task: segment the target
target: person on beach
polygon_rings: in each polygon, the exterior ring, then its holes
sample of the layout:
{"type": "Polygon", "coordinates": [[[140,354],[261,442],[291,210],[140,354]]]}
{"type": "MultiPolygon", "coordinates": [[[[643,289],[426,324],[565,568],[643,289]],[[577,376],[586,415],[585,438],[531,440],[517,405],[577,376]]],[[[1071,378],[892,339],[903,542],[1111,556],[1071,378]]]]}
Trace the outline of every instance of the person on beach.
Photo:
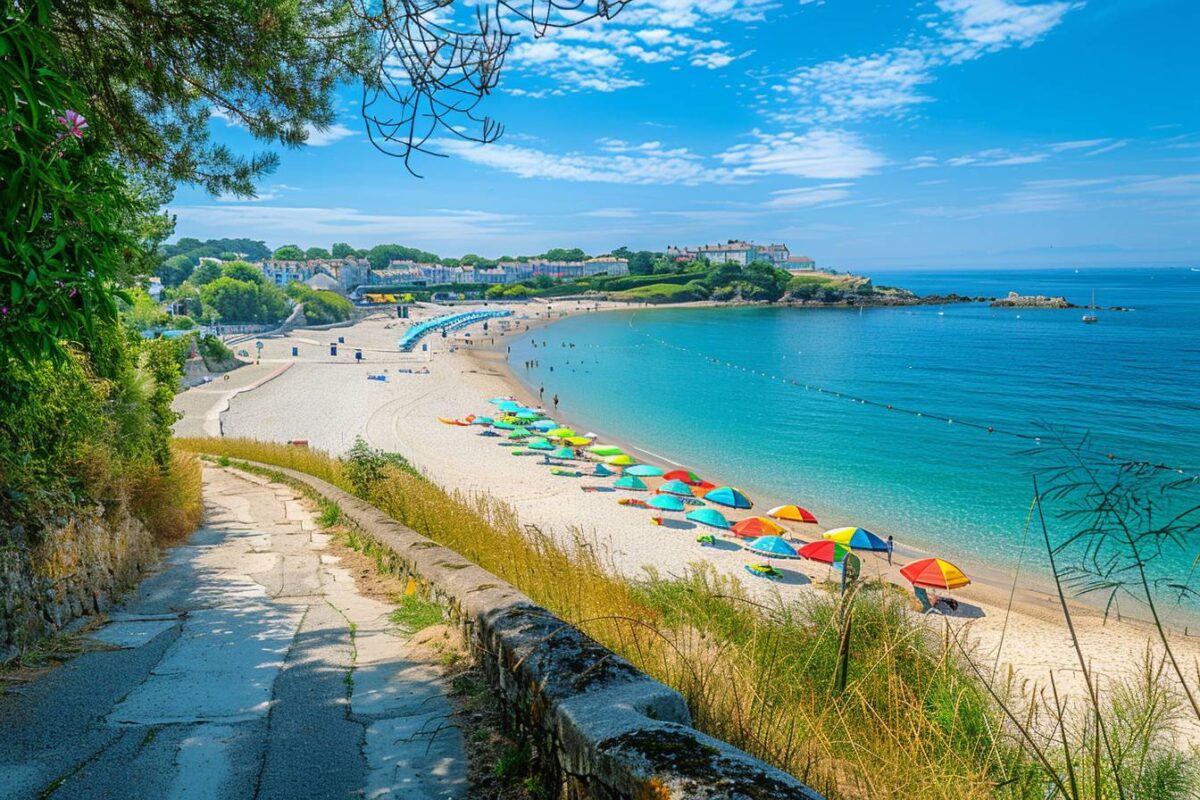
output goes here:
{"type": "Polygon", "coordinates": [[[539,402],[543,402],[544,400],[544,385],[539,387],[539,402]]]}
{"type": "Polygon", "coordinates": [[[887,548],[887,558],[889,566],[892,565],[894,549],[894,537],[889,534],[886,544],[887,548]]]}
{"type": "Polygon", "coordinates": [[[559,403],[559,398],[557,394],[554,394],[552,400],[555,411],[556,411],[559,403]]]}

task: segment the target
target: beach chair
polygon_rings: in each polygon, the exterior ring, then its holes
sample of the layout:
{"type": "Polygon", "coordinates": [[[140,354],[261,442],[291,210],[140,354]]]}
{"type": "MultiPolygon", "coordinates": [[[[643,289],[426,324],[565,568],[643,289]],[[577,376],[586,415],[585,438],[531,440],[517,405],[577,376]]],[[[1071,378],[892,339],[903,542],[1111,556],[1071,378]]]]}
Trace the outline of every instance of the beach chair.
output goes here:
{"type": "Polygon", "coordinates": [[[592,474],[597,477],[610,477],[616,473],[602,464],[597,464],[592,474]]]}
{"type": "Polygon", "coordinates": [[[744,567],[747,572],[753,576],[775,581],[783,579],[783,572],[768,564],[749,564],[744,567]]]}
{"type": "Polygon", "coordinates": [[[933,605],[930,600],[928,592],[924,587],[914,587],[914,595],[920,605],[920,613],[925,614],[933,611],[933,605]]]}

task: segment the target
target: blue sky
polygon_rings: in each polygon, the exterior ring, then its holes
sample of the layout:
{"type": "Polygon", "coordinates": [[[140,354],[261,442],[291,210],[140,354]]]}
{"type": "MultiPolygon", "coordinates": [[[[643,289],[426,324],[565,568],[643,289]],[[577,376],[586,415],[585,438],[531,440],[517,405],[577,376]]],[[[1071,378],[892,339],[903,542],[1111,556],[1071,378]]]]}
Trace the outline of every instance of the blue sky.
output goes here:
{"type": "MultiPolygon", "coordinates": [[[[434,145],[449,158],[418,157],[419,180],[370,145],[358,114],[360,91],[347,86],[338,123],[299,149],[284,151],[279,170],[263,181],[256,201],[218,198],[181,188],[172,204],[180,237],[244,236],[304,245],[401,243],[445,254],[517,255],[573,245],[598,254],[622,245],[638,250],[737,238],[787,242],[794,252],[838,268],[1179,265],[1200,263],[1200,4],[1192,0],[1051,0],[929,0],[913,3],[848,0],[634,0],[614,19],[534,39],[526,29],[509,55],[500,87],[482,109],[506,125],[500,142],[479,146],[441,134],[434,145]]],[[[241,129],[213,118],[215,137],[242,152],[260,148],[241,129]]]]}

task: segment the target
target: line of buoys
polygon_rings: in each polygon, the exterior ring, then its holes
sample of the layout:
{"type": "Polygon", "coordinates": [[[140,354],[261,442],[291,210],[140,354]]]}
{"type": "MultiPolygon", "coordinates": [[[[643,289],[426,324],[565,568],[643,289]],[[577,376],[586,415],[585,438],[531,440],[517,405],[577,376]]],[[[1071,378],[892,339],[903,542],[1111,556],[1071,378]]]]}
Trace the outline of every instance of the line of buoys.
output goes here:
{"type": "MultiPolygon", "coordinates": [[[[805,383],[803,389],[848,400],[852,402],[906,414],[919,418],[926,418],[979,430],[991,434],[995,434],[1041,445],[1043,436],[1018,431],[998,430],[993,426],[948,417],[933,413],[896,406],[805,383]]],[[[794,379],[787,379],[745,367],[689,348],[660,339],[637,329],[633,322],[635,314],[629,318],[629,327],[643,337],[664,347],[697,356],[712,364],[751,372],[756,375],[773,380],[779,380],[800,388],[800,384],[794,379]]],[[[1196,468],[1187,468],[1134,459],[1119,459],[1126,465],[1185,474],[1198,472],[1196,468]]],[[[1115,454],[1109,453],[1108,460],[1117,461],[1115,454]]],[[[1193,474],[1193,479],[1200,476],[1193,474]]]]}

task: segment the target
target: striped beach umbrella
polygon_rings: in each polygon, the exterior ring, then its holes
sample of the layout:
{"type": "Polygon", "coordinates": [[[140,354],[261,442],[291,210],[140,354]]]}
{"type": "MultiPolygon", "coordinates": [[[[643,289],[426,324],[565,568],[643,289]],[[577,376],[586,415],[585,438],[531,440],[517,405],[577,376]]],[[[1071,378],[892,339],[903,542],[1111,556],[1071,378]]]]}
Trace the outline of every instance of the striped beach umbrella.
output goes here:
{"type": "Polygon", "coordinates": [[[915,586],[949,590],[965,587],[971,583],[970,579],[956,565],[939,558],[926,558],[911,563],[900,570],[901,574],[915,586]]]}
{"type": "Polygon", "coordinates": [[[766,517],[756,516],[744,519],[733,524],[732,531],[737,538],[750,539],[755,539],[766,536],[777,536],[785,532],[784,528],[766,517]]]}
{"type": "Polygon", "coordinates": [[[821,540],[801,546],[797,552],[800,557],[810,560],[831,565],[842,562],[847,554],[850,553],[850,548],[845,545],[829,540],[821,540]]]}
{"type": "Polygon", "coordinates": [[[768,512],[768,516],[778,519],[800,522],[811,523],[818,523],[817,517],[805,508],[792,504],[774,507],[768,512]]]}
{"type": "Polygon", "coordinates": [[[857,527],[844,527],[828,531],[824,534],[823,538],[857,549],[876,551],[887,551],[887,545],[885,541],[875,534],[863,528],[857,527]]]}

